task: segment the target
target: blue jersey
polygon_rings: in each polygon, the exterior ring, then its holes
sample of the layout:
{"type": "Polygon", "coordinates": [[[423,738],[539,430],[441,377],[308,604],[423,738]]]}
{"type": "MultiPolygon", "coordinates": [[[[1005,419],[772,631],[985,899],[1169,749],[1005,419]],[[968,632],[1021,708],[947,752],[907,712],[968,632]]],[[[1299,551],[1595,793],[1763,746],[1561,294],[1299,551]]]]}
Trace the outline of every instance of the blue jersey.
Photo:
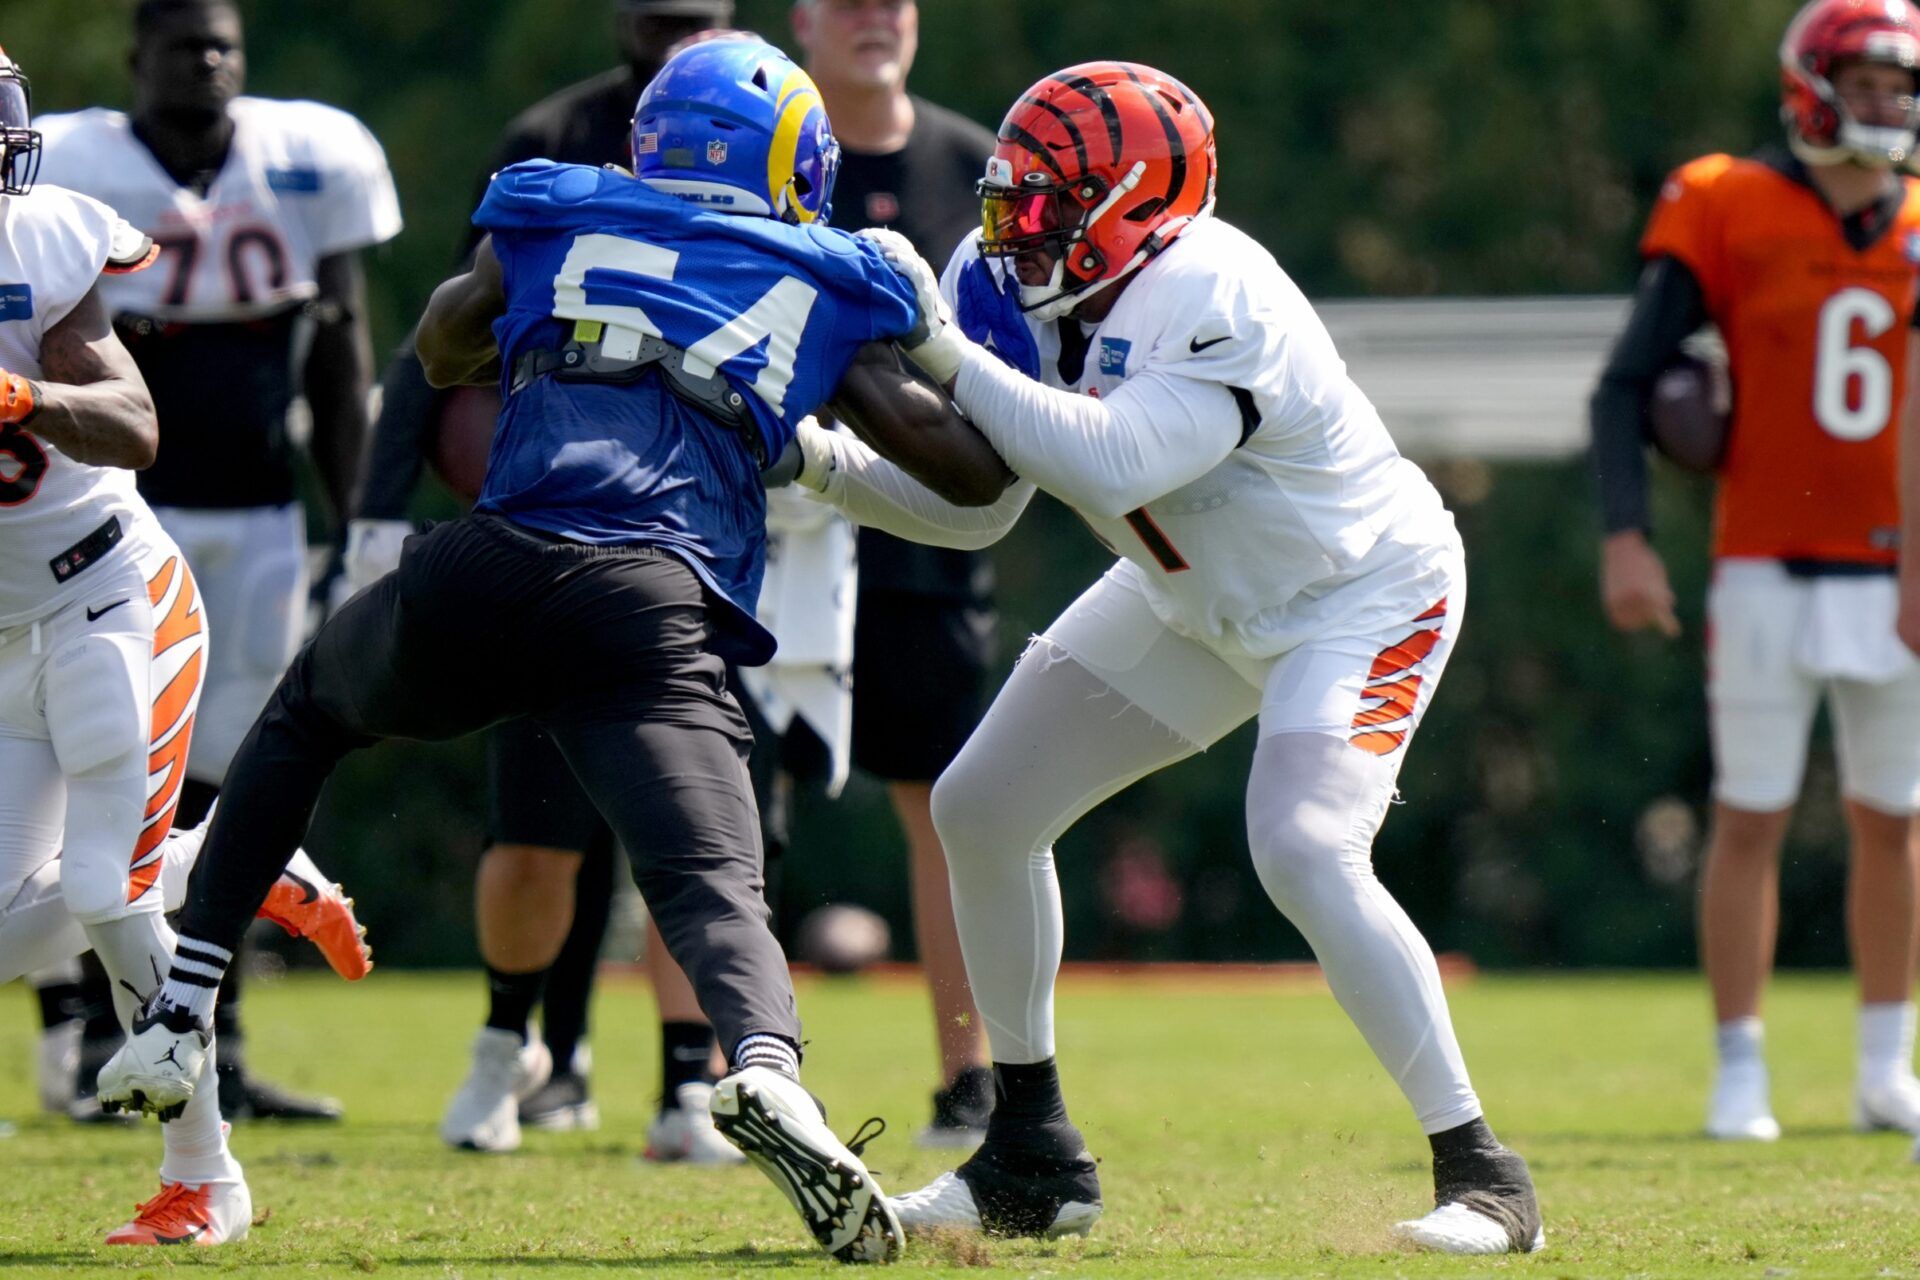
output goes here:
{"type": "MultiPolygon", "coordinates": [[[[615,171],[531,160],[497,174],[473,220],[490,235],[503,272],[506,312],[494,325],[507,383],[521,354],[560,346],[597,325],[607,352],[649,334],[683,350],[694,375],[720,374],[744,397],[768,459],[778,458],[793,438],[795,424],[831,395],[862,343],[904,335],[918,319],[913,289],[870,244],[843,232],[703,209],[615,171]]],[[[774,641],[753,619],[765,561],[765,496],[751,447],[735,431],[673,396],[656,372],[627,385],[537,378],[516,393],[503,386],[503,406],[477,508],[577,542],[658,544],[684,558],[731,608],[717,630],[716,650],[748,666],[771,658],[774,641]]]]}

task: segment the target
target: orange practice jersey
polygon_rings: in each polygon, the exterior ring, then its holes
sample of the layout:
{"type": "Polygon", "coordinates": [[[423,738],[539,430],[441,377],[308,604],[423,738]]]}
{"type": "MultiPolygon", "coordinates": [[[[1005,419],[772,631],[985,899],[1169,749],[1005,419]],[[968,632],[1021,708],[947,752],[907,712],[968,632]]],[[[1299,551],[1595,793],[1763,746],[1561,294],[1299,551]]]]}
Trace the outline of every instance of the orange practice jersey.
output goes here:
{"type": "Polygon", "coordinates": [[[1669,177],[1641,243],[1644,257],[1673,256],[1692,271],[1728,349],[1734,392],[1730,439],[1718,479],[1714,555],[1890,564],[1897,558],[1897,429],[1920,267],[1920,182],[1905,178],[1905,199],[1889,227],[1864,250],[1850,246],[1837,216],[1814,190],[1761,161],[1714,155],[1692,161],[1669,177]]]}

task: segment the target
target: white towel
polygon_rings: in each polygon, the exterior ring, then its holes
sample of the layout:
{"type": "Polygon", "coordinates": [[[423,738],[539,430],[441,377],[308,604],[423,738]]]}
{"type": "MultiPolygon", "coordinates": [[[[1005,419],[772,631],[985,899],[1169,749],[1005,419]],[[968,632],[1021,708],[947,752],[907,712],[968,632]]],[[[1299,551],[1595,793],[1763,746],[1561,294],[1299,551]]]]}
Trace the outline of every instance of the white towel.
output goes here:
{"type": "Polygon", "coordinates": [[[797,714],[828,747],[831,768],[827,794],[838,796],[850,770],[852,694],[851,669],[857,584],[855,528],[833,509],[793,486],[768,491],[768,561],[756,616],[778,640],[778,652],[768,666],[742,669],[743,682],[771,728],[784,734],[797,714]]]}

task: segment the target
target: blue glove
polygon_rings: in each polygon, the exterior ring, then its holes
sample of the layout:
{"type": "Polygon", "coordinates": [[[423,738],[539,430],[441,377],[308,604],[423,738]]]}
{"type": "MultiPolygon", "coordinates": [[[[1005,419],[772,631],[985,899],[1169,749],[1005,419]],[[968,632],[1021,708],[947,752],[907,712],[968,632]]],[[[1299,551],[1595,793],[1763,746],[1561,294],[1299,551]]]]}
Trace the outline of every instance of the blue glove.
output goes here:
{"type": "Polygon", "coordinates": [[[1039,350],[1020,307],[1017,295],[1003,288],[985,259],[976,258],[962,269],[957,281],[958,323],[966,337],[993,352],[1002,362],[1031,378],[1038,379],[1040,375],[1039,350]]]}

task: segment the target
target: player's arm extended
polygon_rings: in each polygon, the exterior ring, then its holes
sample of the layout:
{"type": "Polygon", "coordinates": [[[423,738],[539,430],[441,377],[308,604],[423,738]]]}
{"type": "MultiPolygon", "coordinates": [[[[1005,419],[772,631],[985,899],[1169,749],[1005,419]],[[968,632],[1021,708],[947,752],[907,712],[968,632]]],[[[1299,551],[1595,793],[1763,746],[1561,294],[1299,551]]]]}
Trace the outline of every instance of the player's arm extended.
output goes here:
{"type": "Polygon", "coordinates": [[[467,271],[442,283],[433,293],[416,335],[416,345],[429,383],[436,388],[497,383],[500,372],[500,357],[491,324],[505,311],[506,303],[500,265],[489,238],[482,240],[467,271]]]}
{"type": "Polygon", "coordinates": [[[856,437],[807,424],[802,427],[804,448],[818,459],[818,478],[809,486],[856,525],[874,528],[912,542],[963,550],[979,550],[995,543],[1011,528],[1036,492],[1031,482],[1014,481],[989,505],[956,505],[934,492],[856,437]]]}
{"type": "Polygon", "coordinates": [[[365,280],[358,252],[344,252],[320,259],[316,271],[319,293],[317,305],[318,323],[303,375],[303,390],[313,417],[311,452],[337,521],[344,523],[357,485],[368,434],[367,410],[372,370],[372,350],[366,310],[365,280]]]}
{"type": "Polygon", "coordinates": [[[160,434],[151,395],[135,362],[114,333],[97,291],[91,291],[43,335],[40,356],[43,377],[32,381],[0,369],[0,423],[16,424],[51,444],[75,462],[139,470],[153,464],[160,434]]]}
{"type": "Polygon", "coordinates": [[[1206,474],[1240,444],[1245,424],[1239,407],[1226,385],[1153,369],[1134,374],[1105,399],[1050,388],[1006,366],[986,349],[968,343],[953,387],[955,402],[1017,474],[1078,509],[1100,517],[1117,518],[1206,474]]]}
{"type": "Polygon", "coordinates": [[[1013,480],[1013,473],[980,432],[962,416],[946,396],[911,370],[892,342],[873,342],[861,348],[827,408],[876,451],[945,501],[960,507],[982,507],[997,501],[1013,480]]]}

